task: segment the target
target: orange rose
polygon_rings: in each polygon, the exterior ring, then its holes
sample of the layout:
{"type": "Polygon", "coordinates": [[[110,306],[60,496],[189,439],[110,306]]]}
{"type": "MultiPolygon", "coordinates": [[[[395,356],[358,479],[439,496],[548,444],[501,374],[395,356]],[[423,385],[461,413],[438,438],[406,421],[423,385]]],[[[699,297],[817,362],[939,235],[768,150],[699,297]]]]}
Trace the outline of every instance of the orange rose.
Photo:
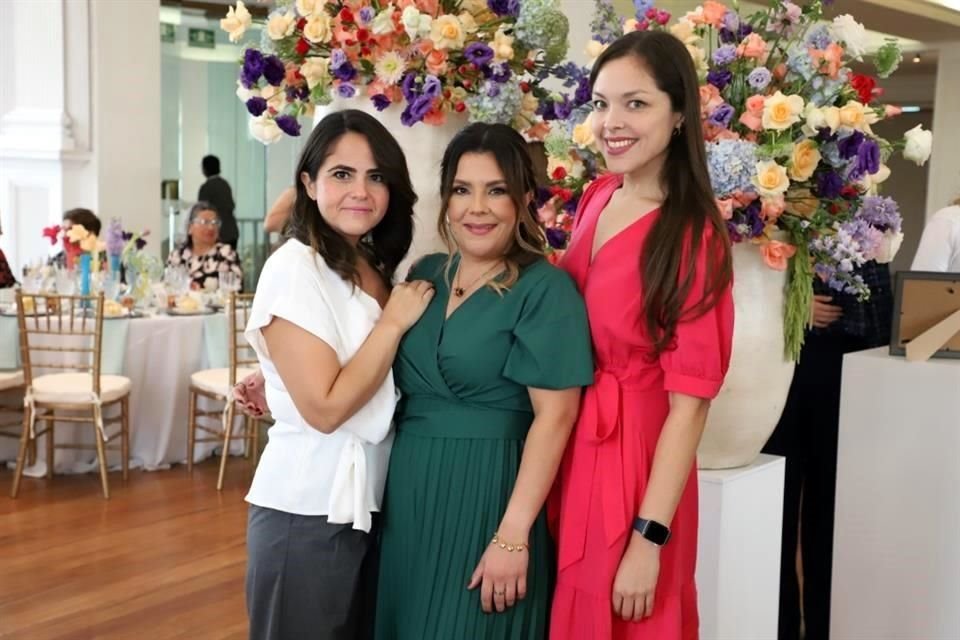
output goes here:
{"type": "Polygon", "coordinates": [[[764,262],[769,267],[775,270],[784,271],[787,267],[788,261],[796,252],[796,247],[779,241],[769,241],[761,246],[761,250],[764,262]]]}
{"type": "Polygon", "coordinates": [[[737,49],[738,56],[746,58],[759,59],[764,58],[766,51],[766,43],[761,36],[755,33],[750,33],[740,44],[737,49]]]}
{"type": "Polygon", "coordinates": [[[727,11],[726,6],[714,0],[706,0],[702,6],[702,14],[704,22],[716,28],[721,28],[724,16],[727,11]]]}
{"type": "Polygon", "coordinates": [[[440,77],[446,74],[448,68],[447,61],[447,54],[443,51],[435,49],[427,55],[425,60],[426,66],[429,72],[439,77],[440,77]]]}

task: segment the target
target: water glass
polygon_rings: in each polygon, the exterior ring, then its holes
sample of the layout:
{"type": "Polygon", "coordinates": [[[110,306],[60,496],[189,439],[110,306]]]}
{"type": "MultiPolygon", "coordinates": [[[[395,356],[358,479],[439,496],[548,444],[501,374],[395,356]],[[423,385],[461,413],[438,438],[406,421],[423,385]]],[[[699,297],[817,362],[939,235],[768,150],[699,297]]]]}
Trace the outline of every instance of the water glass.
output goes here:
{"type": "Polygon", "coordinates": [[[220,290],[229,293],[240,291],[241,285],[240,277],[235,273],[231,271],[222,271],[218,273],[219,281],[219,286],[220,290]]]}

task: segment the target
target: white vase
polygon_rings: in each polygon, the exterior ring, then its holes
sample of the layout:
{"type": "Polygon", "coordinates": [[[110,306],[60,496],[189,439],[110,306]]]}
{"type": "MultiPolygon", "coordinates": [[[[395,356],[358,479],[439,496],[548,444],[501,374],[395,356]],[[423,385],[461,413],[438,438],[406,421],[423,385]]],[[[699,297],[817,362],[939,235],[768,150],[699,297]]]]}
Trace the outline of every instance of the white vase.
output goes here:
{"type": "Polygon", "coordinates": [[[718,396],[711,405],[705,430],[698,451],[698,466],[702,469],[723,469],[744,466],[753,462],[775,428],[783,410],[794,371],[794,363],[784,357],[783,314],[787,273],[771,269],[765,265],[758,247],[741,242],[733,247],[735,322],[732,358],[725,382],[718,396]]]}
{"type": "Polygon", "coordinates": [[[382,111],[377,111],[370,99],[364,95],[351,98],[336,98],[328,105],[316,109],[314,116],[314,125],[331,112],[347,109],[356,109],[366,112],[378,119],[397,140],[405,154],[413,187],[418,196],[418,201],[415,207],[415,227],[412,245],[405,259],[398,268],[397,278],[402,280],[413,261],[427,254],[447,251],[437,231],[437,224],[440,211],[440,170],[442,157],[447,145],[455,134],[467,124],[466,114],[448,113],[445,124],[437,126],[421,122],[409,128],[401,123],[402,106],[393,104],[382,111]]]}

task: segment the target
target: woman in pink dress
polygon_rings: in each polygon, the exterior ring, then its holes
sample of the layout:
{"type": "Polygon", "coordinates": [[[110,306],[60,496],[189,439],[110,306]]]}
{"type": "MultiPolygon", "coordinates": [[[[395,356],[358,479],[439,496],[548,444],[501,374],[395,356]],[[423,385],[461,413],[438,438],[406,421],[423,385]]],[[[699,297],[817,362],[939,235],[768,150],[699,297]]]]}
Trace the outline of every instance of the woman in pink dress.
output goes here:
{"type": "Polygon", "coordinates": [[[689,640],[699,637],[695,577],[698,508],[695,456],[710,403],[722,385],[731,350],[733,318],[731,259],[727,234],[711,190],[702,135],[697,76],[690,56],[681,42],[665,32],[633,32],[613,42],[592,66],[593,131],[611,173],[596,180],[583,195],[571,244],[561,264],[573,276],[586,300],[596,360],[595,382],[586,391],[574,435],[563,462],[552,505],[559,548],[558,577],[551,618],[552,640],[628,639],[689,640]]]}

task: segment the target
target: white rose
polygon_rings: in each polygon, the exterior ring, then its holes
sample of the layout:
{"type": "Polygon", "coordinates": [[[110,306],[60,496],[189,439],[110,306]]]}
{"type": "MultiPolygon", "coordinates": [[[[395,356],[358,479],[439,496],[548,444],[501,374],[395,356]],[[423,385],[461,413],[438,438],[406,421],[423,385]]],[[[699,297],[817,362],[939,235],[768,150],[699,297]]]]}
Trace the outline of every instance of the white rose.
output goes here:
{"type": "Polygon", "coordinates": [[[414,5],[410,5],[405,8],[402,14],[402,23],[407,34],[411,40],[415,40],[421,37],[428,35],[431,31],[432,21],[430,16],[421,14],[414,5]]]}
{"type": "Polygon", "coordinates": [[[432,22],[430,37],[437,49],[444,50],[459,50],[463,48],[465,40],[465,30],[457,17],[452,15],[442,15],[432,22]]]}
{"type": "Polygon", "coordinates": [[[393,15],[395,10],[392,6],[378,13],[373,20],[371,28],[372,32],[377,35],[384,35],[393,33],[394,29],[393,20],[393,15]]]}
{"type": "Polygon", "coordinates": [[[514,38],[506,34],[502,25],[495,34],[492,42],[490,45],[494,53],[494,62],[500,63],[504,62],[508,62],[513,59],[515,53],[513,47],[514,38]]]}
{"type": "Polygon", "coordinates": [[[316,86],[326,81],[329,77],[329,59],[316,56],[306,58],[300,69],[301,75],[306,79],[308,86],[311,90],[316,86]]]}
{"type": "Polygon", "coordinates": [[[874,253],[873,258],[880,264],[890,263],[898,253],[904,237],[903,232],[898,232],[886,231],[883,235],[881,242],[874,253]]]}
{"type": "Polygon", "coordinates": [[[849,55],[858,60],[867,52],[867,34],[863,25],[859,23],[849,14],[844,14],[834,18],[833,22],[830,28],[831,35],[837,40],[843,42],[849,55]]]}
{"type": "Polygon", "coordinates": [[[313,43],[326,43],[330,41],[332,37],[331,18],[326,14],[322,12],[318,12],[317,14],[309,18],[303,30],[303,37],[313,43]]]}
{"type": "Polygon", "coordinates": [[[820,108],[813,103],[808,103],[804,114],[805,120],[805,125],[802,131],[809,136],[815,136],[820,128],[828,128],[832,134],[840,127],[840,117],[839,108],[833,106],[820,108]]]}
{"type": "Polygon", "coordinates": [[[486,0],[462,0],[460,6],[461,10],[467,11],[473,15],[476,16],[488,10],[488,5],[486,0]]]}
{"type": "Polygon", "coordinates": [[[261,94],[259,88],[248,89],[244,87],[242,83],[238,81],[237,86],[236,94],[239,99],[245,103],[251,98],[255,97],[259,97],[261,94]]]}
{"type": "Polygon", "coordinates": [[[458,17],[464,31],[468,34],[474,34],[480,29],[472,15],[468,12],[462,10],[458,17]]]}
{"type": "Polygon", "coordinates": [[[308,17],[317,11],[317,4],[319,0],[296,0],[296,6],[297,12],[304,17],[308,17]]]}
{"type": "Polygon", "coordinates": [[[280,40],[292,34],[296,24],[296,16],[292,11],[285,14],[275,13],[269,19],[267,25],[267,32],[269,37],[273,40],[280,40]]]}
{"type": "Polygon", "coordinates": [[[903,152],[904,158],[914,162],[920,167],[929,159],[932,149],[932,132],[928,130],[923,130],[922,125],[918,125],[905,133],[904,138],[906,143],[903,152]]]}
{"type": "Polygon", "coordinates": [[[252,25],[252,16],[246,8],[242,0],[238,0],[236,7],[229,7],[226,18],[220,20],[220,27],[229,34],[229,40],[234,43],[239,41],[242,37],[247,29],[252,25]]]}
{"type": "Polygon", "coordinates": [[[249,122],[249,130],[252,136],[264,144],[271,144],[277,141],[283,137],[283,133],[271,117],[261,116],[251,118],[249,122]]]}

